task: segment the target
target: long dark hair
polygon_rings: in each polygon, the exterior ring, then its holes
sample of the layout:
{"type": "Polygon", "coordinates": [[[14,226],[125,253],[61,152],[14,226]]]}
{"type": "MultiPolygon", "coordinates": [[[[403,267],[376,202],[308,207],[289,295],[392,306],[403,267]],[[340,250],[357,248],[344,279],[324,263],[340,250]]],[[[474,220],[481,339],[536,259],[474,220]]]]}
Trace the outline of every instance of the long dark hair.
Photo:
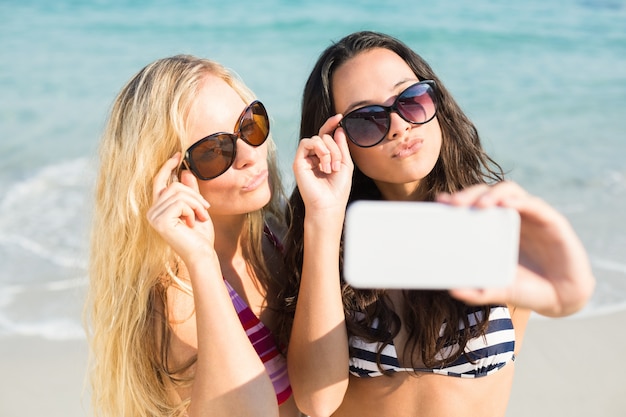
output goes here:
{"type": "MultiPolygon", "coordinates": [[[[300,138],[315,136],[325,121],[335,114],[332,85],[333,73],[343,64],[360,53],[376,48],[383,48],[393,51],[404,60],[420,80],[430,79],[436,82],[437,119],[442,130],[442,145],[439,157],[433,169],[420,183],[419,195],[425,196],[425,200],[433,200],[438,192],[453,192],[473,184],[501,181],[504,175],[499,165],[488,156],[482,148],[477,130],[424,59],[399,40],[384,34],[366,31],[351,34],[328,47],[320,56],[306,83],[303,95],[300,138]]],[[[478,311],[452,298],[444,291],[404,291],[405,305],[402,311],[394,311],[392,302],[383,290],[356,290],[344,283],[342,278],[342,294],[349,336],[357,335],[371,342],[380,341],[382,348],[393,341],[403,323],[409,334],[406,349],[421,353],[419,357],[427,367],[437,367],[452,362],[460,356],[468,340],[484,333],[488,318],[488,306],[477,310],[483,313],[476,315],[480,325],[470,327],[468,315],[478,311]],[[459,343],[460,348],[453,357],[438,359],[434,356],[448,343],[459,343]],[[465,323],[463,331],[457,325],[446,326],[443,338],[439,334],[443,323],[465,323]],[[379,321],[378,331],[373,331],[371,324],[376,317],[379,321]]],[[[286,303],[283,320],[287,329],[291,324],[297,299],[303,256],[303,228],[305,207],[297,186],[290,197],[290,210],[287,216],[290,226],[286,241],[286,259],[290,282],[285,295],[286,303]]],[[[349,203],[361,199],[380,200],[382,196],[374,182],[355,166],[349,203]]],[[[342,272],[342,260],[338,266],[342,272]]]]}

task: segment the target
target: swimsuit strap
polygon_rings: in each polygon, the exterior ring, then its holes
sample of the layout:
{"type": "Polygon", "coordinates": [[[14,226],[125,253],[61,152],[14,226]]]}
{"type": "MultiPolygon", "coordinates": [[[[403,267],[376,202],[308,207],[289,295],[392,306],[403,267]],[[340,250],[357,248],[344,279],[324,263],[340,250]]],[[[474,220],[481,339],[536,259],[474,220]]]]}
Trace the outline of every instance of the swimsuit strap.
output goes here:
{"type": "Polygon", "coordinates": [[[277,399],[279,405],[283,403],[290,397],[292,392],[288,376],[286,360],[284,356],[279,352],[274,338],[272,334],[269,330],[252,311],[242,298],[237,293],[228,282],[224,280],[234,306],[237,312],[240,321],[248,337],[259,357],[262,361],[270,378],[275,390],[277,399]]]}
{"type": "Polygon", "coordinates": [[[284,248],[282,243],[278,237],[274,234],[267,224],[266,222],[264,225],[264,233],[265,235],[279,251],[279,252],[284,253],[284,248]]]}

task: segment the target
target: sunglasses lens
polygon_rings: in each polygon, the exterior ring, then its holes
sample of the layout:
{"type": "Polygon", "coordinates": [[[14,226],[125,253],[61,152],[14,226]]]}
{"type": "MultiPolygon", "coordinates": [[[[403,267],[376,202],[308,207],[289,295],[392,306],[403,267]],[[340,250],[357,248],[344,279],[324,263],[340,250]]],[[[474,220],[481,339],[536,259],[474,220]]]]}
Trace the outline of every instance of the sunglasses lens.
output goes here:
{"type": "Polygon", "coordinates": [[[342,124],[349,138],[357,145],[363,147],[368,147],[377,144],[386,134],[389,128],[389,118],[386,110],[379,106],[368,106],[350,113],[342,120],[342,124]]]}
{"type": "Polygon", "coordinates": [[[253,146],[258,146],[264,143],[269,134],[269,119],[265,108],[261,102],[256,101],[246,108],[246,109],[240,120],[239,125],[235,130],[239,129],[240,137],[249,144],[253,146]]]}
{"type": "Polygon", "coordinates": [[[225,172],[231,165],[234,159],[235,151],[236,136],[228,134],[220,134],[216,135],[212,135],[200,141],[190,150],[189,157],[191,168],[194,170],[198,177],[205,180],[214,178],[225,172]]]}
{"type": "Polygon", "coordinates": [[[430,85],[426,83],[419,83],[410,87],[399,96],[397,102],[397,110],[405,120],[415,123],[424,124],[433,118],[436,110],[433,97],[434,93],[430,85]]]}

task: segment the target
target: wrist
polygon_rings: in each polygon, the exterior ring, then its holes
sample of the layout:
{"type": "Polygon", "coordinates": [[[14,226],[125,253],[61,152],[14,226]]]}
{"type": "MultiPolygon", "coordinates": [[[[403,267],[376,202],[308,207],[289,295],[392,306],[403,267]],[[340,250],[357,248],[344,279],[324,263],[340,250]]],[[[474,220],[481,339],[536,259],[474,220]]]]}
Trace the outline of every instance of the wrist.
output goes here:
{"type": "Polygon", "coordinates": [[[191,277],[199,276],[214,272],[221,273],[221,267],[220,269],[219,259],[215,250],[211,249],[212,250],[200,251],[196,251],[191,255],[182,259],[191,277]]]}
{"type": "Polygon", "coordinates": [[[304,229],[309,231],[318,230],[322,230],[326,233],[334,231],[341,233],[344,224],[345,214],[345,210],[326,210],[313,213],[306,212],[304,220],[304,229]]]}

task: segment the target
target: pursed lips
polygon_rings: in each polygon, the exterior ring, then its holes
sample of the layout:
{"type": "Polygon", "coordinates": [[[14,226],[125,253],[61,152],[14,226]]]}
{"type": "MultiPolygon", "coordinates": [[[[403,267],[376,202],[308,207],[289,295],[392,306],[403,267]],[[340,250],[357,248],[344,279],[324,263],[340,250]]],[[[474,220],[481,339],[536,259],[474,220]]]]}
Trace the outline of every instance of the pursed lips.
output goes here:
{"type": "Polygon", "coordinates": [[[252,191],[256,189],[260,186],[267,180],[268,176],[268,170],[266,169],[260,172],[252,177],[250,180],[243,188],[244,191],[252,191]]]}
{"type": "Polygon", "coordinates": [[[400,159],[408,157],[416,153],[423,147],[424,139],[412,139],[408,141],[400,144],[399,144],[393,153],[392,158],[400,158],[400,159]]]}

